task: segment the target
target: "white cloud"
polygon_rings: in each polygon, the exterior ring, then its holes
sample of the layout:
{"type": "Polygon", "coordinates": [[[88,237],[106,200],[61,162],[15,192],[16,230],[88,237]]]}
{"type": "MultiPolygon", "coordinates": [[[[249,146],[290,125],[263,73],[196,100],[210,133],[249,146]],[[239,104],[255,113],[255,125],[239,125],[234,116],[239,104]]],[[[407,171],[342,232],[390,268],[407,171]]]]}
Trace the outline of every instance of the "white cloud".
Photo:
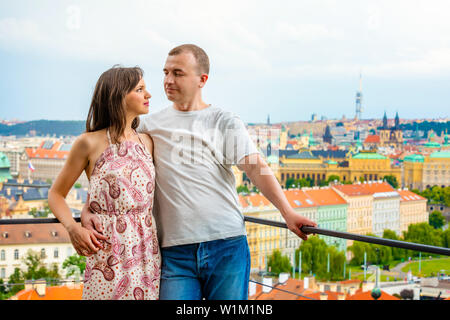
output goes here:
{"type": "Polygon", "coordinates": [[[50,6],[46,15],[11,16],[0,20],[0,47],[11,50],[18,49],[50,55],[86,60],[99,60],[113,63],[126,61],[147,60],[154,67],[158,69],[169,49],[181,43],[196,43],[205,48],[212,58],[212,70],[218,69],[222,72],[251,71],[272,76],[295,76],[299,74],[323,74],[344,75],[358,71],[362,66],[366,72],[382,76],[440,74],[450,72],[449,52],[450,48],[450,23],[447,16],[449,5],[447,1],[393,1],[382,0],[375,2],[348,1],[344,3],[330,0],[309,2],[287,1],[276,5],[268,1],[242,1],[232,0],[225,2],[199,0],[193,1],[170,0],[165,2],[137,1],[128,3],[120,2],[98,2],[78,1],[76,5],[50,6]]]}

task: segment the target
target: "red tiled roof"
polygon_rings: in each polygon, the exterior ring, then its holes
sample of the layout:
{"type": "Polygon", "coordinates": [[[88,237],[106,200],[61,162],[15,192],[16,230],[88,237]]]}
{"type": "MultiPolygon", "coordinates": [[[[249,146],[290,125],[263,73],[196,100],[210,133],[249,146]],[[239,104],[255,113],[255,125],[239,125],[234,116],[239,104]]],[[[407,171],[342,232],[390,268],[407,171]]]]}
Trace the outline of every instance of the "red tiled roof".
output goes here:
{"type": "MultiPolygon", "coordinates": [[[[347,297],[346,300],[376,300],[371,296],[371,292],[370,290],[365,292],[362,291],[362,289],[358,289],[355,294],[347,297]]],[[[381,291],[381,295],[379,299],[377,300],[400,300],[400,299],[387,293],[383,291],[381,291]]]]}
{"type": "Polygon", "coordinates": [[[288,200],[289,204],[294,208],[307,207],[314,207],[318,205],[311,197],[302,190],[295,189],[291,189],[289,190],[285,190],[285,195],[288,200]]]}
{"type": "Polygon", "coordinates": [[[82,294],[83,284],[79,284],[81,285],[76,285],[72,287],[64,286],[46,287],[46,292],[44,296],[39,296],[35,289],[23,290],[17,293],[15,297],[19,300],[81,300],[82,294]]]}
{"type": "Polygon", "coordinates": [[[60,223],[53,223],[51,224],[32,224],[10,225],[0,225],[0,241],[2,245],[13,244],[23,244],[46,243],[71,243],[70,238],[65,228],[60,223]],[[26,232],[29,232],[30,236],[26,237],[26,232]],[[3,236],[7,233],[7,237],[3,236]]]}
{"type": "Polygon", "coordinates": [[[368,135],[365,140],[364,143],[380,143],[380,136],[378,135],[368,135]]]}
{"type": "Polygon", "coordinates": [[[377,193],[388,192],[392,192],[396,191],[389,183],[385,182],[380,182],[382,183],[376,182],[372,182],[374,183],[363,183],[360,185],[363,189],[372,194],[377,193]]]}
{"type": "Polygon", "coordinates": [[[347,203],[337,192],[330,188],[321,188],[323,189],[309,190],[304,190],[304,191],[309,197],[313,199],[314,202],[321,206],[328,205],[334,205],[347,204],[347,203]]]}
{"type": "Polygon", "coordinates": [[[30,158],[39,158],[60,159],[64,159],[68,156],[69,152],[70,151],[60,151],[59,149],[62,143],[58,141],[54,143],[51,149],[45,149],[43,148],[45,141],[43,141],[40,146],[39,148],[25,148],[26,155],[30,158]]]}
{"type": "Polygon", "coordinates": [[[252,207],[257,207],[262,206],[260,205],[266,206],[270,205],[270,202],[261,194],[255,194],[246,196],[239,195],[239,200],[243,208],[247,208],[250,204],[252,207]]]}
{"type": "Polygon", "coordinates": [[[336,185],[332,187],[338,190],[348,196],[361,196],[370,195],[371,193],[360,185],[358,184],[353,184],[349,185],[336,185]]]}
{"type": "Polygon", "coordinates": [[[399,193],[401,197],[400,201],[402,202],[407,201],[418,201],[427,200],[427,199],[419,195],[418,195],[411,191],[407,190],[398,190],[397,192],[399,193]]]}
{"type": "MultiPolygon", "coordinates": [[[[290,205],[294,208],[298,208],[313,207],[319,205],[303,191],[298,189],[291,189],[289,190],[284,190],[284,193],[290,205]]],[[[252,195],[245,196],[239,195],[239,200],[243,208],[247,208],[250,204],[254,207],[258,207],[262,204],[264,206],[270,205],[270,201],[261,194],[256,194],[252,195]]]]}
{"type": "MultiPolygon", "coordinates": [[[[274,289],[273,289],[268,293],[262,293],[261,285],[257,285],[257,292],[252,298],[255,300],[296,300],[300,297],[294,294],[274,289]],[[259,286],[259,291],[258,289],[259,286]]],[[[285,284],[277,284],[273,286],[273,287],[298,294],[303,294],[304,290],[303,285],[303,281],[301,280],[289,278],[285,284]]]]}

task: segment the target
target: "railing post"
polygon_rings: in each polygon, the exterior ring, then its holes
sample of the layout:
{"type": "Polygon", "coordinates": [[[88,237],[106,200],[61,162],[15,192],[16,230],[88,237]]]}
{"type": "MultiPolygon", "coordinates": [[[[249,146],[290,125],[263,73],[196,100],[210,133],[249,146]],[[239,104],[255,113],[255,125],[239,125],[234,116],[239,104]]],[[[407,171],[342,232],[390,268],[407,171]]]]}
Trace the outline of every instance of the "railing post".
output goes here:
{"type": "Polygon", "coordinates": [[[301,263],[302,257],[302,253],[303,252],[299,251],[299,280],[301,280],[301,276],[302,268],[301,263]]]}
{"type": "Polygon", "coordinates": [[[366,281],[366,277],[367,261],[367,254],[365,250],[364,255],[364,281],[366,281]]]}

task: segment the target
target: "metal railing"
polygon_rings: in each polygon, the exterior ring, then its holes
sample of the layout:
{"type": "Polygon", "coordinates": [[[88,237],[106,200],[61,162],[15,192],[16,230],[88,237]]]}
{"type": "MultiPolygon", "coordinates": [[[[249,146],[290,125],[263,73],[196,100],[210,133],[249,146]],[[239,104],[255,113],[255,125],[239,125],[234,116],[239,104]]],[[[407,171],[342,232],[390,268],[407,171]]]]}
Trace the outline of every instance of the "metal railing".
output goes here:
{"type": "MultiPolygon", "coordinates": [[[[313,227],[303,226],[300,231],[313,234],[318,234],[346,239],[388,246],[430,253],[450,256],[450,248],[447,248],[420,244],[402,241],[355,234],[313,227]]],[[[286,223],[245,216],[245,221],[282,228],[287,228],[286,223]]]]}
{"type": "MultiPolygon", "coordinates": [[[[364,242],[417,251],[430,253],[434,254],[450,256],[450,248],[439,247],[402,241],[355,234],[313,227],[304,226],[300,229],[305,233],[316,234],[364,242]]],[[[0,225],[29,224],[59,223],[59,220],[55,218],[31,218],[29,219],[0,219],[0,225]]],[[[288,229],[286,223],[264,219],[247,216],[244,216],[244,221],[265,225],[288,229]]],[[[80,217],[74,218],[76,222],[80,222],[80,217]]]]}
{"type": "MultiPolygon", "coordinates": [[[[450,256],[450,248],[439,247],[402,241],[355,234],[313,227],[303,226],[301,229],[302,232],[312,234],[317,234],[334,237],[370,243],[424,252],[442,255],[450,256]]],[[[59,220],[55,218],[32,218],[30,219],[0,219],[0,225],[34,224],[59,223],[59,220]]],[[[264,219],[247,216],[244,216],[244,221],[254,223],[288,229],[286,223],[264,219]]],[[[311,300],[316,300],[316,299],[293,292],[258,282],[254,280],[249,281],[262,286],[266,286],[270,288],[294,295],[311,300]]],[[[80,222],[81,218],[78,217],[74,218],[76,222],[80,222]]]]}

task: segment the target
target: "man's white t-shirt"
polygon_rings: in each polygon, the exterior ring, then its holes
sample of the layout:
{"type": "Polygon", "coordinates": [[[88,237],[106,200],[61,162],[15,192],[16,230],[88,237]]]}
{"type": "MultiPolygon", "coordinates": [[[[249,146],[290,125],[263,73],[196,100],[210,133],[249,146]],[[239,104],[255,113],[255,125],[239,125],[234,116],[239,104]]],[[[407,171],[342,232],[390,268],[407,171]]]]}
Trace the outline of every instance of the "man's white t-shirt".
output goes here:
{"type": "Polygon", "coordinates": [[[232,169],[243,157],[258,152],[247,131],[244,124],[237,115],[213,106],[200,110],[183,112],[171,106],[153,114],[141,116],[138,131],[151,135],[154,145],[154,161],[156,172],[156,182],[153,212],[157,224],[160,246],[165,247],[203,242],[227,238],[246,234],[243,216],[239,208],[234,175],[232,169]]]}

